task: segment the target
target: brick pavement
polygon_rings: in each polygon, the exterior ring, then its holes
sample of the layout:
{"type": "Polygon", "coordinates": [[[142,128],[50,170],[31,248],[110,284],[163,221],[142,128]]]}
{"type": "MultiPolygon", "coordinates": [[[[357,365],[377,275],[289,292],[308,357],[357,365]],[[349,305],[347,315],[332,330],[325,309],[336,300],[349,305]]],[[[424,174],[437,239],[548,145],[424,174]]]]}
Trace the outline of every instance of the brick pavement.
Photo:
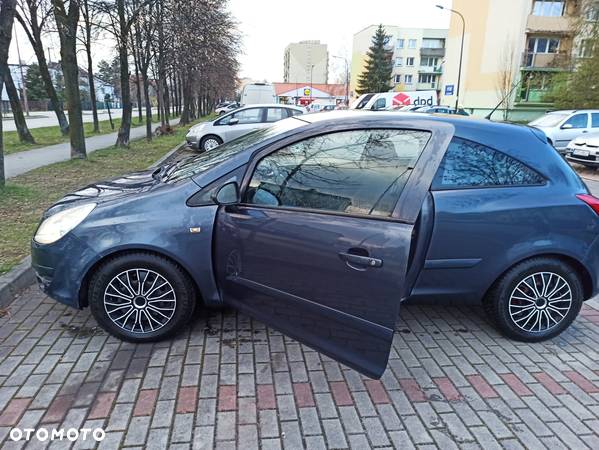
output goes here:
{"type": "MultiPolygon", "coordinates": [[[[97,329],[88,311],[75,311],[49,300],[33,286],[15,301],[8,316],[0,318],[0,447],[19,448],[26,444],[9,440],[10,429],[103,428],[107,433],[99,448],[312,448],[520,448],[599,448],[599,303],[587,304],[573,327],[561,337],[545,343],[523,344],[501,338],[484,318],[480,308],[404,306],[389,364],[381,381],[370,380],[234,311],[200,311],[192,327],[169,341],[148,345],[125,344],[97,329]]],[[[26,448],[92,448],[96,443],[91,440],[41,442],[33,439],[26,448]]]]}

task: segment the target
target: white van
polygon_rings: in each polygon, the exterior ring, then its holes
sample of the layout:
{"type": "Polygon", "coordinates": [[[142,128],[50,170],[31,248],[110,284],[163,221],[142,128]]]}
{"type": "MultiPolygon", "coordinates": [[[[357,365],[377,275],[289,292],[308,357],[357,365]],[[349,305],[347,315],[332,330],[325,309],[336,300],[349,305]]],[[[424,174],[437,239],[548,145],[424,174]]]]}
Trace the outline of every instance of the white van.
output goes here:
{"type": "Polygon", "coordinates": [[[253,83],[251,84],[247,84],[243,89],[241,96],[241,104],[245,105],[260,104],[270,104],[277,103],[277,99],[275,89],[272,84],[264,83],[253,83]]]}
{"type": "Polygon", "coordinates": [[[436,90],[428,90],[426,91],[390,92],[370,94],[364,94],[352,105],[352,109],[375,110],[382,110],[389,109],[394,107],[399,108],[403,106],[417,106],[421,107],[438,105],[438,99],[436,90]]]}

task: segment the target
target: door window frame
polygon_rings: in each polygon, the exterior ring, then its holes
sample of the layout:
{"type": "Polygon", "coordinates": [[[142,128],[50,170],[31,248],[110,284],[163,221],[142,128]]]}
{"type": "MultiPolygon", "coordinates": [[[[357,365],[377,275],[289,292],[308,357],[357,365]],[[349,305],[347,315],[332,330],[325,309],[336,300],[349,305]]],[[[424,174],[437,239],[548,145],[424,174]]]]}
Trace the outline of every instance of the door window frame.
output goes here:
{"type": "Polygon", "coordinates": [[[410,175],[400,195],[390,216],[378,216],[317,209],[297,208],[263,205],[242,202],[237,206],[255,208],[327,215],[375,220],[379,220],[415,224],[420,212],[420,208],[430,188],[436,172],[455,133],[455,127],[449,123],[424,120],[401,122],[386,120],[353,125],[339,124],[325,126],[280,140],[254,152],[248,164],[240,186],[240,198],[245,199],[248,188],[257,165],[263,158],[279,150],[305,140],[319,136],[338,132],[383,129],[408,130],[429,132],[431,135],[414,166],[413,171],[419,173],[417,177],[410,175]]]}

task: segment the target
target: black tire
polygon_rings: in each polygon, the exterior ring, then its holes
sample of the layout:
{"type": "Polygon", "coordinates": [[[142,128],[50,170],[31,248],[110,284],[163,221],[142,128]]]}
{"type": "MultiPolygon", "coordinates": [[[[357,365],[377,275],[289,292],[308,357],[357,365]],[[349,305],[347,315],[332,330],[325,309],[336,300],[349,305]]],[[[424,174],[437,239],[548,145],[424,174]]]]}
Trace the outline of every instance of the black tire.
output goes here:
{"type": "MultiPolygon", "coordinates": [[[[100,326],[110,334],[123,340],[139,343],[159,341],[183,329],[192,316],[196,303],[196,291],[193,283],[181,267],[164,257],[148,252],[136,252],[126,254],[109,259],[97,269],[91,278],[88,293],[89,304],[92,314],[100,326]],[[142,283],[135,284],[135,274],[130,285],[133,290],[122,288],[134,295],[139,292],[139,285],[144,286],[148,297],[145,301],[146,306],[152,301],[153,310],[128,306],[134,305],[140,295],[128,301],[115,296],[109,296],[107,301],[125,305],[120,307],[105,305],[105,292],[116,293],[109,285],[114,280],[115,285],[120,285],[114,278],[125,272],[134,274],[136,269],[140,269],[136,278],[142,283]],[[132,326],[129,318],[123,319],[125,323],[124,327],[117,325],[114,321],[122,310],[126,313],[131,310],[135,313],[135,320],[140,316],[139,323],[132,326]],[[161,279],[153,274],[158,275],[168,282],[166,287],[155,289],[153,285],[148,287],[154,279],[158,283],[161,279]],[[160,294],[169,290],[169,284],[174,293],[160,294]],[[107,310],[113,308],[112,319],[107,310]],[[113,311],[121,307],[119,313],[113,311]],[[156,308],[163,312],[156,313],[156,308]],[[155,300],[161,296],[163,300],[155,300]],[[143,314],[139,309],[144,309],[143,314]],[[151,321],[150,316],[155,317],[151,321]]],[[[130,281],[126,279],[126,275],[121,275],[121,280],[130,281]]]]}
{"type": "Polygon", "coordinates": [[[584,292],[580,276],[572,266],[558,259],[546,257],[539,257],[524,261],[511,268],[495,283],[484,302],[485,311],[501,332],[508,337],[525,342],[537,342],[553,338],[565,330],[576,318],[583,304],[584,292]],[[555,292],[550,292],[558,286],[562,286],[555,292]],[[535,294],[534,286],[541,296],[535,294]],[[567,285],[563,286],[559,278],[567,285]],[[528,298],[535,297],[534,301],[528,298]]]}
{"type": "Polygon", "coordinates": [[[211,149],[206,148],[206,143],[211,140],[215,140],[218,144],[219,145],[223,143],[222,139],[219,137],[215,135],[205,135],[201,140],[199,146],[199,150],[205,152],[205,151],[209,151],[211,149]]]}

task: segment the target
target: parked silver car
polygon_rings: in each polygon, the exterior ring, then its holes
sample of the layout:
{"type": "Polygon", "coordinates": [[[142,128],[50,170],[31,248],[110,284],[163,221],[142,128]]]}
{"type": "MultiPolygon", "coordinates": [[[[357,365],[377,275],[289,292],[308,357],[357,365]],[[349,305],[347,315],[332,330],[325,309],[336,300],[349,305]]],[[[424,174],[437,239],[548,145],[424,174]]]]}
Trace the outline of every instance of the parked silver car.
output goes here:
{"type": "Polygon", "coordinates": [[[192,148],[202,151],[208,151],[225,142],[227,142],[257,129],[266,127],[279,120],[298,115],[303,114],[305,109],[291,105],[271,104],[259,104],[246,106],[224,115],[213,121],[200,123],[192,127],[186,136],[186,141],[192,148]]]}
{"type": "Polygon", "coordinates": [[[562,110],[549,112],[543,116],[529,123],[529,125],[542,130],[546,135],[550,144],[551,144],[562,154],[566,153],[566,148],[571,141],[584,134],[594,131],[599,131],[599,110],[562,110]]]}
{"type": "Polygon", "coordinates": [[[586,134],[575,139],[569,143],[566,149],[566,159],[589,167],[599,167],[599,129],[597,132],[586,134]]]}

